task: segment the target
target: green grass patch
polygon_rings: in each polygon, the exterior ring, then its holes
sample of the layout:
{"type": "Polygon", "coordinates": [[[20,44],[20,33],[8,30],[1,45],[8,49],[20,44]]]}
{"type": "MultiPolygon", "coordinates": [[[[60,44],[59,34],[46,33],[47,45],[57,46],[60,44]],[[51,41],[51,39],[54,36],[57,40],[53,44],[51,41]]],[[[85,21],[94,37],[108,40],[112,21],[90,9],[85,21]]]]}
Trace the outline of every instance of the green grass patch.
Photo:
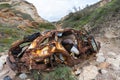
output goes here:
{"type": "Polygon", "coordinates": [[[0,4],[0,9],[9,8],[12,6],[8,4],[0,4]]]}
{"type": "Polygon", "coordinates": [[[54,25],[53,25],[49,23],[41,23],[39,26],[34,28],[35,27],[25,27],[25,30],[19,29],[16,27],[4,26],[0,24],[0,34],[3,36],[0,40],[0,52],[6,50],[7,49],[8,50],[9,49],[11,44],[15,41],[21,39],[25,36],[30,35],[36,32],[41,32],[43,30],[48,30],[55,29],[54,25]]]}
{"type": "Polygon", "coordinates": [[[16,14],[20,14],[21,16],[20,17],[24,18],[22,19],[27,19],[31,21],[34,21],[34,19],[28,14],[15,10],[12,11],[16,14]]]}
{"type": "Polygon", "coordinates": [[[49,29],[47,30],[55,29],[55,26],[50,23],[39,23],[39,28],[40,28],[49,29]]]}
{"type": "Polygon", "coordinates": [[[51,72],[46,75],[45,76],[43,80],[78,80],[76,78],[72,73],[72,72],[71,68],[70,68],[66,66],[62,67],[59,67],[55,68],[55,70],[51,72]]]}
{"type": "Polygon", "coordinates": [[[69,27],[76,28],[80,27],[79,28],[87,24],[88,23],[90,23],[90,26],[93,27],[94,27],[105,22],[105,20],[108,20],[107,17],[112,17],[111,15],[119,14],[120,10],[120,1],[118,0],[112,0],[112,1],[101,7],[95,8],[94,6],[96,5],[94,5],[87,7],[84,9],[80,11],[78,11],[74,13],[70,13],[66,19],[61,23],[63,23],[63,27],[69,27]]]}

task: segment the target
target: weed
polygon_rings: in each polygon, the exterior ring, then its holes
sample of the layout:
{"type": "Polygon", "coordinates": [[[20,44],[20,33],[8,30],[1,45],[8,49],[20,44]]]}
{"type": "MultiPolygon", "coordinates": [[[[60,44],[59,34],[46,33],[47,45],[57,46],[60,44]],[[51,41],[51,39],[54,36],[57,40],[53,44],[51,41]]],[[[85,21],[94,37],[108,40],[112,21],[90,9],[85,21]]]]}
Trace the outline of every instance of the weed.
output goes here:
{"type": "Polygon", "coordinates": [[[55,70],[49,73],[45,76],[44,80],[76,80],[75,76],[73,75],[71,69],[68,67],[65,66],[61,67],[55,68],[55,70]]]}

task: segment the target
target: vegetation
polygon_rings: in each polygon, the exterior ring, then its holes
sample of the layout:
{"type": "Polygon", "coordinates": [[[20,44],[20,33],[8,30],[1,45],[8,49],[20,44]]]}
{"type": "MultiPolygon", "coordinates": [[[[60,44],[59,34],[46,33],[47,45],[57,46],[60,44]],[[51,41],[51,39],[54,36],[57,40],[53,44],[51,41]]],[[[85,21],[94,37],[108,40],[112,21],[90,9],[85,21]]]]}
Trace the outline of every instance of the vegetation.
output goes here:
{"type": "MultiPolygon", "coordinates": [[[[22,39],[24,36],[29,35],[36,32],[40,32],[47,29],[48,30],[55,29],[54,25],[53,25],[50,23],[39,23],[38,27],[37,24],[34,28],[34,26],[27,26],[23,27],[24,29],[25,30],[16,27],[21,24],[20,23],[19,21],[18,24],[16,20],[16,23],[11,23],[13,24],[7,23],[0,23],[0,52],[4,51],[9,49],[9,48],[13,42],[19,39],[22,39]]],[[[4,9],[7,8],[12,12],[14,13],[16,17],[20,17],[24,19],[25,20],[27,20],[34,21],[34,20],[29,14],[21,12],[17,10],[16,10],[13,8],[12,7],[10,4],[0,4],[0,9],[4,9]]]]}
{"type": "Polygon", "coordinates": [[[21,16],[20,17],[24,18],[22,19],[27,19],[31,21],[34,21],[32,17],[28,14],[20,12],[21,11],[14,10],[12,11],[16,14],[20,14],[21,16]]]}
{"type": "Polygon", "coordinates": [[[56,70],[49,73],[46,75],[45,76],[43,80],[77,80],[73,74],[72,73],[71,69],[69,67],[63,66],[65,67],[58,67],[54,69],[56,70]]]}
{"type": "MultiPolygon", "coordinates": [[[[35,27],[27,26],[26,26],[24,30],[18,28],[15,26],[18,26],[18,24],[14,24],[0,23],[0,52],[4,51],[9,49],[12,43],[17,40],[22,39],[24,36],[29,35],[36,32],[40,32],[44,30],[48,30],[55,29],[55,26],[53,24],[49,23],[39,23],[39,25],[35,27]]],[[[53,71],[46,75],[45,76],[43,80],[76,80],[75,76],[72,75],[72,72],[70,68],[65,66],[63,67],[59,67],[57,68],[53,71]]],[[[14,9],[11,8],[12,6],[8,4],[0,4],[0,9],[8,8],[17,16],[21,17],[26,20],[26,19],[32,21],[34,21],[30,15],[25,13],[23,13],[14,9]],[[16,14],[21,14],[19,15],[16,14]]],[[[37,72],[34,71],[33,74],[34,72],[33,76],[35,80],[40,80],[38,79],[42,77],[38,75],[37,72]]]]}
{"type": "Polygon", "coordinates": [[[63,21],[63,27],[70,27],[79,29],[79,28],[84,26],[85,25],[89,23],[91,27],[95,27],[99,24],[104,22],[107,18],[109,16],[114,16],[114,14],[118,13],[120,10],[120,4],[119,6],[120,2],[119,0],[112,0],[112,1],[105,5],[105,6],[100,7],[96,7],[94,6],[98,4],[96,4],[91,6],[88,6],[84,9],[80,11],[78,11],[74,13],[70,13],[67,18],[63,21]]]}
{"type": "Polygon", "coordinates": [[[50,29],[48,30],[55,29],[55,26],[50,23],[39,23],[39,27],[41,28],[50,29]]]}
{"type": "Polygon", "coordinates": [[[36,32],[40,32],[46,29],[49,30],[53,29],[55,27],[52,25],[47,23],[43,23],[43,24],[38,26],[37,28],[35,27],[36,28],[32,27],[26,27],[25,30],[20,29],[16,27],[13,28],[9,26],[6,26],[0,25],[0,35],[3,36],[0,40],[0,52],[4,51],[9,49],[9,48],[13,42],[19,39],[21,39],[25,36],[29,35],[36,32]],[[45,26],[42,26],[43,25],[45,26]]]}
{"type": "Polygon", "coordinates": [[[0,9],[6,8],[10,8],[12,6],[8,4],[0,4],[0,9]]]}

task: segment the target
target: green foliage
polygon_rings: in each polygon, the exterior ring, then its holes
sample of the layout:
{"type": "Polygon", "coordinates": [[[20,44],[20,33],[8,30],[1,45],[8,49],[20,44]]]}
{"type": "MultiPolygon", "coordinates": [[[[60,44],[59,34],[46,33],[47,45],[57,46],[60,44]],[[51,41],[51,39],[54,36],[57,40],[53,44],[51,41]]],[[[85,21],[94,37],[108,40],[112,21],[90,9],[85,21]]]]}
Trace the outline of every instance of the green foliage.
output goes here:
{"type": "Polygon", "coordinates": [[[36,70],[32,70],[31,73],[32,71],[31,75],[32,75],[34,80],[41,80],[42,74],[40,73],[36,70]]]}
{"type": "Polygon", "coordinates": [[[49,29],[47,30],[55,29],[55,26],[50,23],[40,23],[39,26],[40,28],[49,29]]]}
{"type": "Polygon", "coordinates": [[[21,16],[20,17],[24,18],[22,19],[27,19],[31,21],[34,21],[34,19],[28,14],[15,10],[12,11],[16,14],[20,14],[21,16]]]}
{"type": "Polygon", "coordinates": [[[1,43],[0,48],[0,52],[6,50],[7,48],[8,50],[12,42],[22,37],[22,34],[23,36],[25,32],[21,30],[16,29],[18,28],[13,28],[6,26],[0,25],[0,35],[1,33],[3,37],[0,39],[0,45],[1,43]]]}
{"type": "Polygon", "coordinates": [[[12,6],[8,4],[0,4],[0,9],[6,8],[10,8],[12,6]]]}
{"type": "Polygon", "coordinates": [[[76,80],[75,76],[71,74],[73,73],[72,72],[70,68],[65,66],[63,67],[59,67],[54,70],[56,71],[51,72],[45,76],[46,77],[42,80],[76,80]]]}
{"type": "Polygon", "coordinates": [[[105,5],[106,6],[99,7],[95,7],[96,5],[97,4],[87,7],[84,9],[80,11],[78,11],[74,13],[70,13],[67,18],[63,21],[63,27],[72,27],[76,28],[80,27],[79,28],[87,24],[88,23],[90,23],[90,26],[93,27],[97,27],[97,25],[101,24],[106,20],[108,20],[107,17],[112,17],[113,14],[114,16],[117,12],[119,15],[120,7],[120,1],[118,0],[112,0],[112,1],[105,5]]]}
{"type": "Polygon", "coordinates": [[[53,25],[49,23],[42,23],[37,27],[25,27],[25,30],[18,29],[17,27],[5,26],[4,26],[0,24],[0,34],[4,35],[2,36],[4,37],[0,38],[0,52],[6,50],[7,49],[8,50],[9,49],[11,44],[15,41],[19,39],[21,39],[25,36],[32,34],[36,32],[40,32],[44,29],[46,29],[50,30],[55,28],[54,25],[53,25]]]}
{"type": "MultiPolygon", "coordinates": [[[[0,35],[1,33],[3,37],[0,39],[0,45],[1,43],[0,48],[0,52],[6,50],[7,49],[8,50],[11,44],[15,41],[22,38],[23,36],[31,34],[27,32],[20,29],[14,28],[7,26],[0,25],[0,35]]],[[[31,33],[33,33],[32,31],[31,33]]]]}
{"type": "MultiPolygon", "coordinates": [[[[12,24],[8,23],[0,23],[0,52],[6,50],[7,48],[7,51],[10,47],[10,46],[12,43],[13,42],[19,39],[21,39],[25,36],[29,35],[36,32],[39,32],[46,29],[51,30],[51,29],[55,29],[54,25],[53,25],[50,23],[39,23],[39,25],[34,27],[28,26],[24,27],[24,30],[21,29],[16,27],[16,26],[20,25],[20,24],[19,20],[17,25],[17,22],[12,24]]],[[[0,9],[9,8],[11,12],[12,11],[16,16],[23,18],[24,20],[28,20],[33,21],[35,20],[31,17],[32,16],[28,14],[30,13],[26,14],[28,13],[24,13],[14,9],[12,6],[20,5],[18,4],[12,5],[8,4],[0,4],[0,9]]]]}

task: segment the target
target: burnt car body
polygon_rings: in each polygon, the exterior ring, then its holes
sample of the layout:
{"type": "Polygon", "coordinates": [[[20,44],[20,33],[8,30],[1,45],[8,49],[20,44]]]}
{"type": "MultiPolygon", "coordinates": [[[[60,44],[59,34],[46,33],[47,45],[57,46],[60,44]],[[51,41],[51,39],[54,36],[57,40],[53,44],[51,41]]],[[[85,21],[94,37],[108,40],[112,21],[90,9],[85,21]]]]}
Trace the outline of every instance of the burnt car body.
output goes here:
{"type": "Polygon", "coordinates": [[[42,34],[36,33],[24,38],[21,40],[19,40],[12,44],[11,48],[9,50],[9,56],[7,59],[7,61],[10,67],[14,70],[20,72],[24,71],[28,71],[32,69],[41,70],[43,71],[52,69],[59,64],[64,64],[69,66],[73,66],[81,62],[83,56],[88,56],[94,54],[98,52],[100,47],[99,46],[94,39],[94,37],[90,35],[84,30],[83,30],[65,29],[63,30],[57,30],[47,31],[42,34]],[[26,44],[27,43],[29,44],[26,44]]]}

